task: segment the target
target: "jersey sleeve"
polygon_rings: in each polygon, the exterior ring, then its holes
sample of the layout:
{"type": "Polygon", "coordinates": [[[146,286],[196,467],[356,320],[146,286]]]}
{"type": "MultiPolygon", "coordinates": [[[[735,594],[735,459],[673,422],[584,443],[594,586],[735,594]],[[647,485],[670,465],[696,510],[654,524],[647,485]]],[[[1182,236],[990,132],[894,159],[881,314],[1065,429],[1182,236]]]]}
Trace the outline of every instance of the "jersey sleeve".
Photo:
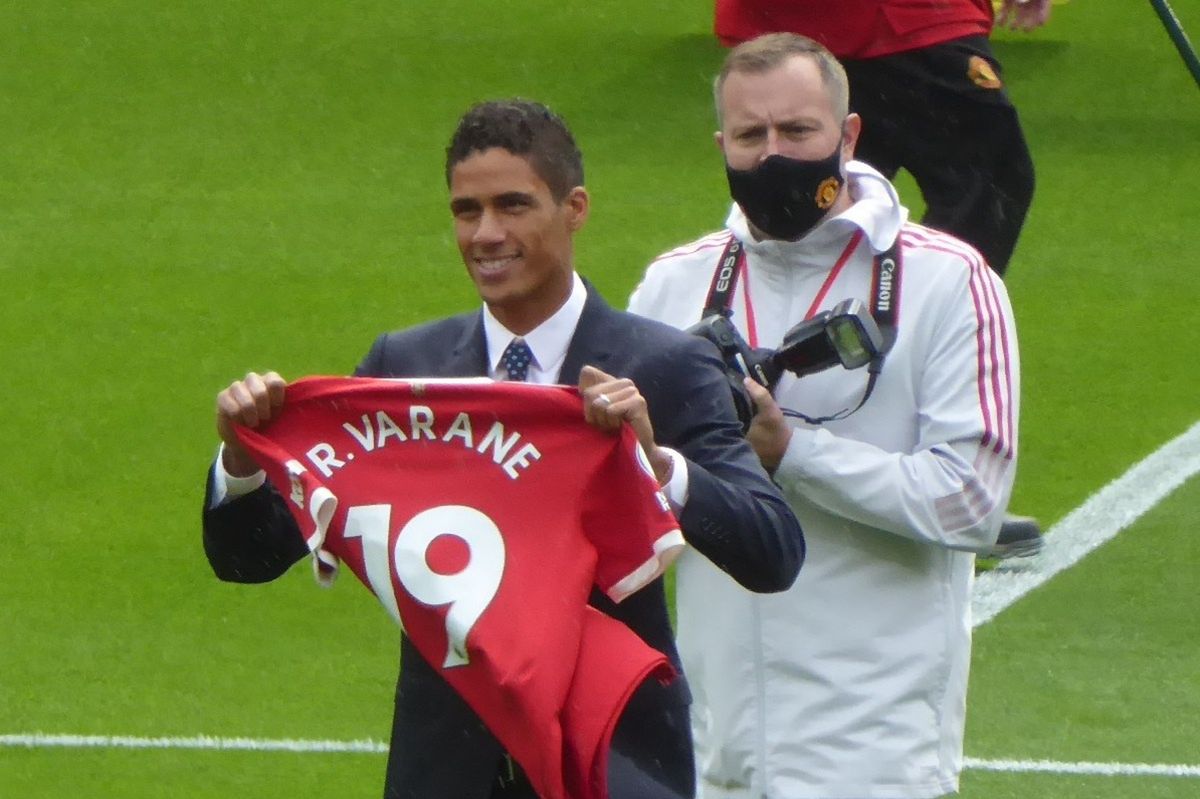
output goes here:
{"type": "Polygon", "coordinates": [[[597,551],[596,584],[614,601],[619,602],[659,577],[682,551],[684,540],[677,521],[631,428],[624,426],[619,439],[595,470],[586,488],[581,513],[584,532],[597,551]]]}
{"type": "Polygon", "coordinates": [[[282,498],[296,522],[313,558],[314,575],[320,585],[329,586],[336,577],[340,562],[338,557],[324,547],[329,528],[337,508],[338,500],[332,491],[285,447],[253,429],[238,426],[236,430],[239,439],[266,473],[268,479],[282,498]]]}

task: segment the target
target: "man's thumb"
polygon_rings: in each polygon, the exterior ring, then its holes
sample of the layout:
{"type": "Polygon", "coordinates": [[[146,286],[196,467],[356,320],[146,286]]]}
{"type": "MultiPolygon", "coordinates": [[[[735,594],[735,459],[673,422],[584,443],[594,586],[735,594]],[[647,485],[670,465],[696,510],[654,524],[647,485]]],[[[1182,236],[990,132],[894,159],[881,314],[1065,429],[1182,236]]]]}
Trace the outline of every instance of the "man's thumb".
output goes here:
{"type": "Polygon", "coordinates": [[[579,388],[584,389],[597,384],[614,379],[614,378],[596,367],[589,365],[584,365],[580,372],[579,388]]]}
{"type": "Polygon", "coordinates": [[[753,404],[756,410],[762,410],[764,401],[770,399],[771,395],[768,389],[750,377],[746,377],[743,381],[743,385],[753,404]]]}

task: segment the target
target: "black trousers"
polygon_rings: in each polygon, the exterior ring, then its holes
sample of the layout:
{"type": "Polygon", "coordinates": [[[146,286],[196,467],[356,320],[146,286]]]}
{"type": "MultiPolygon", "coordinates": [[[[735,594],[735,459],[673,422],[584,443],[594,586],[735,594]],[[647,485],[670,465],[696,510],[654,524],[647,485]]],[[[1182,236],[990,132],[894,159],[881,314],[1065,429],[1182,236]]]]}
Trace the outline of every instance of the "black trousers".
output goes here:
{"type": "Polygon", "coordinates": [[[979,250],[997,273],[1004,275],[1033,197],[1034,169],[1017,113],[1002,86],[999,67],[986,37],[975,36],[886,57],[843,61],[850,83],[850,108],[863,118],[863,128],[855,154],[890,178],[902,167],[912,174],[922,192],[927,208],[923,223],[961,238],[979,250]]]}
{"type": "MultiPolygon", "coordinates": [[[[689,710],[687,705],[662,706],[644,683],[632,695],[614,731],[608,760],[607,779],[611,799],[694,799],[696,790],[694,758],[691,743],[689,710]],[[657,752],[659,757],[647,759],[646,752],[657,752]],[[672,746],[664,746],[664,742],[672,742],[672,746]]],[[[490,799],[539,799],[520,767],[506,756],[500,762],[496,781],[490,799]]]]}
{"type": "MultiPolygon", "coordinates": [[[[610,754],[608,773],[609,791],[612,799],[694,799],[694,791],[682,794],[679,786],[669,786],[647,773],[629,757],[614,749],[610,754]]],[[[506,758],[499,766],[497,780],[490,799],[539,799],[521,768],[515,762],[506,758]]]]}

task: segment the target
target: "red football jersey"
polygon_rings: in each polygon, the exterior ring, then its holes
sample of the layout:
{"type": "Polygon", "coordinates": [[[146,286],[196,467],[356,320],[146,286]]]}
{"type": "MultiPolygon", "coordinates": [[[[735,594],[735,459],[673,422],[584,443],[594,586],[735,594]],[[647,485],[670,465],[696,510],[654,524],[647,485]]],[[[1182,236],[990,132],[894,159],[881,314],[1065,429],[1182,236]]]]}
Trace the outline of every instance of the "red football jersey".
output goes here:
{"type": "Polygon", "coordinates": [[[665,658],[624,625],[586,604],[593,584],[618,601],[657,578],[683,547],[683,537],[632,430],[626,426],[615,436],[585,423],[579,395],[574,388],[485,380],[404,380],[316,377],[289,384],[281,414],[261,430],[239,428],[238,434],[286,501],[313,553],[318,578],[327,583],[344,562],[375,594],[429,663],[458,691],[525,770],[538,793],[547,799],[604,797],[608,742],[621,711],[636,686],[651,675],[668,680],[674,672],[665,658]]]}

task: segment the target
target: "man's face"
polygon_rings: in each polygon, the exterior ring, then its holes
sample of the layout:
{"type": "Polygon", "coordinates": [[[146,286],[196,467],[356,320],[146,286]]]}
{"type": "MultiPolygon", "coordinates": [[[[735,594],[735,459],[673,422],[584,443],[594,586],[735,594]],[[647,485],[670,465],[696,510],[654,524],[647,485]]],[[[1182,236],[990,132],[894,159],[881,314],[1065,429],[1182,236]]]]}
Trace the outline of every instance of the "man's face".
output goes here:
{"type": "Polygon", "coordinates": [[[539,177],[527,159],[498,147],[468,156],[452,168],[450,182],[450,202],[458,245],[466,267],[484,302],[510,331],[523,335],[551,316],[568,299],[572,284],[572,234],[582,226],[588,212],[588,195],[582,187],[573,188],[561,203],[555,201],[547,184],[539,177]]]}
{"type": "Polygon", "coordinates": [[[739,170],[751,169],[771,155],[778,154],[798,160],[815,160],[828,157],[840,141],[843,151],[843,163],[851,159],[860,124],[856,115],[847,116],[845,127],[835,114],[829,94],[822,81],[816,61],[806,56],[793,56],[778,67],[761,74],[733,72],[726,77],[720,96],[722,127],[715,137],[730,167],[739,170]]]}

